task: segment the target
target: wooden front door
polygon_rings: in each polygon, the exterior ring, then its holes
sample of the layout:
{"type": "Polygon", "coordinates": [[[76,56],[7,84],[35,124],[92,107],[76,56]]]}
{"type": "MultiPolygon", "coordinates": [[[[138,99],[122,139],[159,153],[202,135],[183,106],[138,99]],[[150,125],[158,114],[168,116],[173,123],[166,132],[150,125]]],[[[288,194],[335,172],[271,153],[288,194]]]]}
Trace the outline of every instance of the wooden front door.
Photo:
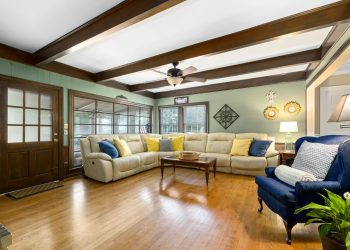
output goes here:
{"type": "Polygon", "coordinates": [[[59,92],[58,88],[29,82],[19,83],[11,81],[1,80],[0,83],[0,152],[0,193],[11,191],[56,180],[58,179],[59,157],[59,115],[58,111],[59,99],[59,92]]]}

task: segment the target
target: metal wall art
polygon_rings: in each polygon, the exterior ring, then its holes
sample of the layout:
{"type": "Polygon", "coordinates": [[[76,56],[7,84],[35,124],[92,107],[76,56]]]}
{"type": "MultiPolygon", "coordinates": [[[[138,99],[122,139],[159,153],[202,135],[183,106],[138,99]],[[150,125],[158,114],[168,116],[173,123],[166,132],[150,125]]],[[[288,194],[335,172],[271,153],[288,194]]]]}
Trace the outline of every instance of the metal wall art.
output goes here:
{"type": "Polygon", "coordinates": [[[286,104],[285,104],[284,108],[284,112],[285,112],[291,115],[296,115],[300,113],[301,111],[301,106],[298,102],[294,101],[291,101],[286,104]]]}
{"type": "Polygon", "coordinates": [[[274,120],[278,117],[279,113],[279,111],[277,107],[273,106],[269,106],[265,108],[263,112],[264,117],[269,120],[274,120]]]}
{"type": "Polygon", "coordinates": [[[226,129],[232,125],[239,117],[239,115],[232,109],[226,104],[214,115],[214,118],[222,127],[226,129]]]}
{"type": "Polygon", "coordinates": [[[270,104],[274,103],[274,101],[277,97],[277,95],[274,91],[270,90],[265,96],[267,100],[270,104]]]}

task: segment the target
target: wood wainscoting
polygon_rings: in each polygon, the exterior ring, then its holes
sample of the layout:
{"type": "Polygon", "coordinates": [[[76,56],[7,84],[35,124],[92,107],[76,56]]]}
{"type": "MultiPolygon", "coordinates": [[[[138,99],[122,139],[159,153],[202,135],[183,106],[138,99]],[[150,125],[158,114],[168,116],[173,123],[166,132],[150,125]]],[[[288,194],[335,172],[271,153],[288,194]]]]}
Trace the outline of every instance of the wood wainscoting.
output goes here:
{"type": "Polygon", "coordinates": [[[165,169],[164,179],[160,183],[160,169],[156,168],[118,181],[106,184],[82,178],[77,178],[64,181],[65,187],[14,201],[5,196],[0,197],[0,220],[13,234],[13,244],[10,249],[157,249],[252,249],[257,250],[322,249],[316,225],[305,226],[299,223],[293,230],[293,241],[292,246],[285,244],[285,231],[282,219],[265,207],[262,213],[258,213],[257,188],[253,177],[219,173],[214,180],[213,173],[209,174],[210,182],[207,190],[203,171],[193,169],[177,168],[175,176],[171,168],[165,169]]]}

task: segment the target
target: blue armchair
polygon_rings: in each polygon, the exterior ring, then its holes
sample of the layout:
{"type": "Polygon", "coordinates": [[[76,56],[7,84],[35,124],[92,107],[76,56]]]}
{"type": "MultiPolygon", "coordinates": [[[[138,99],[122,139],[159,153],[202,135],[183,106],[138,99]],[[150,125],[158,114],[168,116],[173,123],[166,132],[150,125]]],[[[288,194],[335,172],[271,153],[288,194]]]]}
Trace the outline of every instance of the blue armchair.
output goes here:
{"type": "Polygon", "coordinates": [[[297,182],[295,187],[286,184],[277,179],[274,173],[275,168],[266,168],[266,176],[256,176],[255,181],[258,186],[258,200],[260,204],[259,212],[262,212],[263,208],[263,201],[271,210],[279,215],[283,220],[287,233],[286,242],[291,245],[291,232],[293,227],[298,223],[303,223],[307,221],[306,213],[294,214],[294,210],[311,202],[323,203],[323,200],[318,193],[324,193],[324,188],[341,195],[345,192],[350,190],[350,136],[328,135],[329,136],[313,137],[303,137],[298,139],[295,144],[296,154],[304,141],[327,144],[339,144],[339,148],[338,153],[324,181],[306,182],[297,182]]]}

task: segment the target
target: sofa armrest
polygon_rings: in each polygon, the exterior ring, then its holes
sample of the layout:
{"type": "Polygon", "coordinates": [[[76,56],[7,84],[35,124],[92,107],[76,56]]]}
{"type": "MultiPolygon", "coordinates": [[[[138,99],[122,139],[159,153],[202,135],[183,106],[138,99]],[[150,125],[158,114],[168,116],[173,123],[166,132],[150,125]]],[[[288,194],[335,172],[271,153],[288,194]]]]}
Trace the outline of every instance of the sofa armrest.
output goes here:
{"type": "Polygon", "coordinates": [[[266,169],[265,167],[265,172],[267,177],[274,178],[276,178],[275,173],[275,167],[267,167],[266,169]]]}
{"type": "Polygon", "coordinates": [[[279,155],[279,152],[276,150],[268,150],[265,155],[266,158],[274,157],[279,155]]]}
{"type": "Polygon", "coordinates": [[[295,190],[297,195],[300,196],[311,194],[321,193],[325,189],[338,193],[341,189],[340,183],[335,181],[302,181],[296,183],[295,190]]]}
{"type": "Polygon", "coordinates": [[[88,153],[87,155],[86,153],[86,158],[89,159],[99,159],[109,161],[113,160],[112,159],[110,156],[104,153],[88,153]]]}

